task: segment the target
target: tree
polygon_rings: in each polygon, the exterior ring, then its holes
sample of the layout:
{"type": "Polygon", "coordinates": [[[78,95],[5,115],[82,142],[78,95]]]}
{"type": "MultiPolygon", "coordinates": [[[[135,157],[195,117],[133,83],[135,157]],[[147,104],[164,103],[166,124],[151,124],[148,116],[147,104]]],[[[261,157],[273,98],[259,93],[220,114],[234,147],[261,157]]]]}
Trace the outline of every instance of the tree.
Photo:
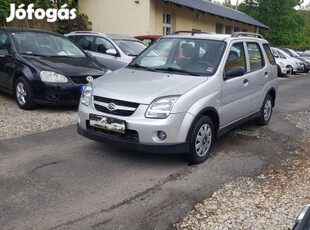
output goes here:
{"type": "Polygon", "coordinates": [[[271,44],[277,46],[285,45],[286,46],[303,43],[306,39],[302,31],[303,27],[305,23],[303,18],[299,15],[294,7],[301,4],[304,1],[298,0],[280,0],[282,1],[274,0],[246,0],[239,5],[239,10],[244,12],[261,22],[268,26],[269,26],[270,30],[266,31],[262,31],[262,33],[271,44]]]}
{"type": "Polygon", "coordinates": [[[9,11],[10,7],[9,5],[11,1],[9,0],[0,0],[3,2],[0,5],[0,27],[2,23],[2,26],[6,26],[6,19],[9,15],[9,11]]]}

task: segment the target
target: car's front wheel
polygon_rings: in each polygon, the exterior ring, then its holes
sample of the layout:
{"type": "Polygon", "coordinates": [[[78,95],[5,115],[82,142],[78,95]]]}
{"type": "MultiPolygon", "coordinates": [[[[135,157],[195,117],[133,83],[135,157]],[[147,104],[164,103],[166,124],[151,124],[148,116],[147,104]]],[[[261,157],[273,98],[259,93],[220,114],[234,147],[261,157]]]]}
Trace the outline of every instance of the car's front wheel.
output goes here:
{"type": "Polygon", "coordinates": [[[190,135],[190,151],[188,155],[189,160],[191,163],[198,164],[203,162],[207,159],[210,154],[213,144],[215,135],[214,134],[214,125],[211,119],[207,116],[201,116],[195,124],[190,135]]]}
{"type": "Polygon", "coordinates": [[[36,105],[33,100],[33,92],[30,83],[24,77],[20,77],[16,80],[14,89],[16,101],[18,105],[21,109],[28,110],[34,109],[36,106],[36,105]]]}

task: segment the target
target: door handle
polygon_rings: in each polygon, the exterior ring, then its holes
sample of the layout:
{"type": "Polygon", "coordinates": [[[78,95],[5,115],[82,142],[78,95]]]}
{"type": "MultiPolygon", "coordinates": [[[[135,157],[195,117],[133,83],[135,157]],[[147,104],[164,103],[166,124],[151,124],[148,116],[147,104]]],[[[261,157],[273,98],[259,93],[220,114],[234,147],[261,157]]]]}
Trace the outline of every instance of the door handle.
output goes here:
{"type": "Polygon", "coordinates": [[[267,78],[269,76],[267,71],[266,73],[265,71],[265,78],[267,78]]]}
{"type": "Polygon", "coordinates": [[[243,82],[244,85],[248,85],[249,81],[248,79],[244,79],[243,82]]]}

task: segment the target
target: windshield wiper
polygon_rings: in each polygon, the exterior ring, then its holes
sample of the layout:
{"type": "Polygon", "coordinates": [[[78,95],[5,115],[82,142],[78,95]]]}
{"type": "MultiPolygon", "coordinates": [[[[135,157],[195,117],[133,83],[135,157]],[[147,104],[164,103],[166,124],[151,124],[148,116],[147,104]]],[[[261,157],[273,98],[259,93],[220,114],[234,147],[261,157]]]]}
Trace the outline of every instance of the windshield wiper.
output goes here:
{"type": "Polygon", "coordinates": [[[43,55],[32,53],[20,53],[23,55],[36,56],[40,56],[41,57],[45,55],[43,55]]]}
{"type": "Polygon", "coordinates": [[[148,70],[154,72],[156,72],[156,70],[152,68],[144,66],[143,66],[136,64],[132,64],[134,65],[130,65],[127,67],[131,67],[138,68],[148,70]]]}
{"type": "Polygon", "coordinates": [[[155,70],[163,71],[174,72],[185,73],[191,75],[197,76],[201,76],[200,74],[192,72],[185,70],[180,69],[171,67],[167,67],[169,68],[156,68],[155,70]]]}

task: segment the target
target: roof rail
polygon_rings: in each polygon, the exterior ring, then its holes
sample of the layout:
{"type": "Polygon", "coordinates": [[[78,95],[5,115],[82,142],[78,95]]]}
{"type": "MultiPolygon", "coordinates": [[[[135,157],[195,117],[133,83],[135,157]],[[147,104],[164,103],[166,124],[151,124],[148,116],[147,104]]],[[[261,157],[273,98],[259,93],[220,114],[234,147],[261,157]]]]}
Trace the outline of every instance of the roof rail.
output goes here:
{"type": "Polygon", "coordinates": [[[230,36],[233,37],[247,36],[251,36],[264,39],[264,37],[260,34],[256,33],[244,32],[235,32],[230,36]]]}
{"type": "Polygon", "coordinates": [[[185,31],[182,30],[180,31],[176,31],[173,33],[171,34],[174,35],[182,33],[188,33],[192,35],[197,34],[213,34],[209,32],[194,31],[189,31],[183,30],[185,31]]]}
{"type": "Polygon", "coordinates": [[[96,34],[100,34],[98,32],[88,31],[73,31],[69,33],[87,33],[96,34]]]}

